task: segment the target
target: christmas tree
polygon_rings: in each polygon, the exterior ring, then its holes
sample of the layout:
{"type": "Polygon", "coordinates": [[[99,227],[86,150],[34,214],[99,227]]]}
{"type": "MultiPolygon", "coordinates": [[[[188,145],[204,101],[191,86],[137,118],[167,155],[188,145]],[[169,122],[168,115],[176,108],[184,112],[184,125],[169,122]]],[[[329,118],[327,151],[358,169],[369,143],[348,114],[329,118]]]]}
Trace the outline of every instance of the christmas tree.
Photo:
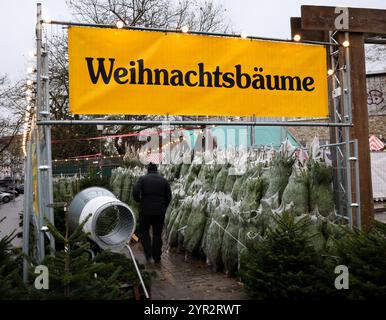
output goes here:
{"type": "MultiPolygon", "coordinates": [[[[11,243],[15,236],[14,232],[9,235],[5,236],[0,239],[0,299],[21,299],[26,296],[27,289],[24,285],[22,281],[21,274],[21,263],[22,261],[20,253],[16,251],[12,247],[11,243]]],[[[5,218],[2,218],[0,221],[1,224],[5,218]]]]}
{"type": "Polygon", "coordinates": [[[349,290],[346,291],[348,298],[357,300],[360,299],[386,299],[386,225],[375,220],[372,228],[367,231],[362,231],[346,229],[345,234],[336,245],[337,254],[339,257],[339,265],[347,265],[349,273],[349,290]]]}
{"type": "MultiPolygon", "coordinates": [[[[90,242],[87,237],[88,235],[83,232],[83,227],[88,218],[72,232],[69,231],[68,224],[66,219],[65,234],[60,233],[52,224],[47,222],[50,233],[55,237],[56,241],[62,249],[53,252],[46,256],[42,264],[48,267],[49,275],[49,290],[34,290],[33,297],[39,299],[134,299],[134,288],[139,285],[133,263],[130,259],[121,254],[104,251],[96,253],[91,250],[90,242]]],[[[150,285],[151,274],[146,271],[142,270],[142,275],[149,289],[150,285]]]]}
{"type": "Polygon", "coordinates": [[[311,240],[314,235],[309,232],[310,220],[309,215],[297,220],[292,212],[286,212],[279,216],[274,217],[275,226],[269,228],[264,238],[254,242],[253,246],[241,256],[240,275],[247,291],[253,298],[260,299],[316,299],[337,294],[334,285],[334,271],[326,268],[327,264],[321,254],[316,251],[311,240]]]}

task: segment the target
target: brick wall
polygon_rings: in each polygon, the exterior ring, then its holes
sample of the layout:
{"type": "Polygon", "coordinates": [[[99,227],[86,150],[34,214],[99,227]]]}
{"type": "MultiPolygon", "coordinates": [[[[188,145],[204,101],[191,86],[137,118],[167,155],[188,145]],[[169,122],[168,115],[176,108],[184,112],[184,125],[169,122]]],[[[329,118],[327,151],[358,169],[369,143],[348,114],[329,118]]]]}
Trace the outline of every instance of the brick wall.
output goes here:
{"type": "Polygon", "coordinates": [[[375,134],[377,137],[385,139],[386,137],[386,115],[375,115],[373,116],[369,116],[369,133],[371,134],[375,134]]]}
{"type": "MultiPolygon", "coordinates": [[[[329,129],[326,127],[292,127],[288,129],[294,137],[302,144],[313,142],[312,141],[315,136],[319,136],[320,141],[324,142],[329,140],[329,129]]],[[[374,134],[380,138],[386,139],[386,115],[369,115],[369,134],[374,134]]],[[[309,122],[325,122],[327,121],[316,120],[314,121],[306,121],[309,122]]]]}
{"type": "MultiPolygon", "coordinates": [[[[379,74],[367,75],[366,82],[368,94],[369,126],[369,134],[374,134],[380,138],[386,139],[386,74],[384,73],[379,74]]],[[[291,127],[289,130],[299,142],[303,144],[310,143],[315,136],[319,136],[319,139],[324,142],[329,140],[329,129],[326,127],[291,127]]],[[[315,120],[315,122],[323,122],[325,121],[315,120]]]]}

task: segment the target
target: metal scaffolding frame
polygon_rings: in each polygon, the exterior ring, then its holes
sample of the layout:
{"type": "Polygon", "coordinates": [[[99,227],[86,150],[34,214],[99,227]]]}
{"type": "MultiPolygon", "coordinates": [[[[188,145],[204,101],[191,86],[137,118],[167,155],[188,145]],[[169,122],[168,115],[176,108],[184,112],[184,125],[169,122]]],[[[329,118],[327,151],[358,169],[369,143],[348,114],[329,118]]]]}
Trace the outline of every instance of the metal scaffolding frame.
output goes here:
{"type": "MultiPolygon", "coordinates": [[[[330,116],[333,123],[341,123],[342,125],[333,127],[335,141],[333,141],[336,148],[332,154],[335,174],[334,179],[335,202],[339,212],[344,214],[348,221],[350,226],[354,225],[360,229],[361,223],[359,182],[358,143],[357,139],[350,141],[350,126],[342,126],[346,123],[352,124],[352,106],[351,95],[350,72],[350,47],[337,48],[329,47],[329,52],[330,66],[333,71],[330,82],[333,112],[330,116]],[[344,62],[340,57],[339,50],[344,50],[344,62]],[[351,179],[354,174],[355,180],[351,179]]],[[[329,32],[330,41],[338,44],[340,40],[348,41],[348,32],[343,33],[333,32],[329,32]]]]}
{"type": "MultiPolygon", "coordinates": [[[[179,126],[190,125],[205,126],[209,125],[244,126],[277,126],[296,127],[300,126],[311,127],[330,127],[335,131],[336,139],[330,146],[334,145],[338,148],[333,160],[336,164],[337,184],[335,188],[339,189],[337,206],[340,213],[348,220],[349,224],[360,228],[360,208],[358,154],[358,142],[350,139],[350,127],[352,127],[351,102],[349,47],[345,48],[345,62],[339,61],[339,50],[343,50],[337,39],[338,33],[330,33],[330,42],[310,41],[302,41],[302,43],[325,46],[329,53],[331,65],[336,72],[331,77],[331,91],[334,113],[328,122],[311,122],[294,120],[273,122],[255,121],[169,121],[169,116],[165,117],[165,121],[159,120],[139,121],[133,120],[51,120],[49,100],[48,53],[47,44],[42,42],[42,31],[45,23],[42,18],[41,6],[38,2],[37,7],[36,42],[37,46],[37,55],[36,104],[34,120],[31,130],[31,139],[27,145],[27,155],[25,163],[25,177],[26,184],[24,208],[23,241],[23,252],[28,256],[30,251],[29,234],[29,225],[33,210],[33,202],[35,196],[38,204],[38,216],[36,220],[37,238],[37,259],[40,263],[45,257],[45,232],[41,229],[45,224],[46,219],[54,225],[51,141],[51,125],[118,125],[122,124],[145,125],[169,125],[179,126]],[[34,170],[37,170],[37,194],[34,194],[34,188],[32,181],[34,170]],[[36,168],[34,168],[32,150],[36,146],[36,168]],[[355,203],[353,199],[352,189],[355,190],[355,203]],[[355,176],[354,183],[352,177],[353,171],[355,176]],[[352,217],[355,210],[355,219],[352,217]]],[[[66,26],[78,26],[108,28],[115,28],[117,26],[54,21],[48,23],[66,26]]],[[[182,32],[178,30],[167,30],[125,26],[124,29],[165,32],[182,32]]],[[[220,34],[203,32],[189,32],[193,34],[224,37],[239,37],[239,35],[220,34]]],[[[272,38],[254,37],[248,36],[252,40],[263,40],[287,42],[293,42],[292,40],[272,38]]],[[[24,262],[23,275],[24,281],[28,281],[28,263],[25,258],[24,262]]],[[[53,236],[47,233],[48,238],[51,249],[55,249],[55,242],[53,236]]]]}

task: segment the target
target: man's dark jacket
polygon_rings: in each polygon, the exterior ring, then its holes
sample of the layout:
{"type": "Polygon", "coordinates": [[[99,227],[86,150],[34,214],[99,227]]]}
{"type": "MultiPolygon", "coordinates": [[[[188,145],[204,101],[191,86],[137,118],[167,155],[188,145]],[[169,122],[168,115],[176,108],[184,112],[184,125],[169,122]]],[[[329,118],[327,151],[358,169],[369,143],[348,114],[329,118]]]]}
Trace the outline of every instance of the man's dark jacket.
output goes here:
{"type": "Polygon", "coordinates": [[[164,215],[172,197],[171,189],[168,181],[156,172],[149,171],[146,175],[139,178],[133,189],[133,196],[135,201],[140,202],[140,213],[146,215],[164,215]]]}

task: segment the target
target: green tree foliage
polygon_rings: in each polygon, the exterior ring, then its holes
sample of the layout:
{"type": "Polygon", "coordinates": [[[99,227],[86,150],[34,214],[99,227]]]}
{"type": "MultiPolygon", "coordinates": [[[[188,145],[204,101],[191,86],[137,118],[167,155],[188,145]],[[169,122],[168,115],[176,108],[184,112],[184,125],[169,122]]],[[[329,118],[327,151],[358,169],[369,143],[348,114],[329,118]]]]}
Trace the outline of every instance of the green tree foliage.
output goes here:
{"type": "Polygon", "coordinates": [[[247,291],[253,298],[262,299],[318,299],[322,298],[335,299],[386,299],[386,225],[375,221],[373,227],[368,231],[351,230],[348,226],[335,227],[334,234],[328,241],[329,245],[322,248],[315,245],[314,237],[319,235],[311,226],[310,218],[306,216],[301,219],[295,217],[292,213],[287,212],[275,218],[275,226],[268,229],[266,237],[254,242],[253,246],[242,255],[240,273],[247,291]],[[334,286],[337,275],[334,271],[339,264],[347,266],[349,273],[349,289],[337,290],[334,286]]]}
{"type": "Polygon", "coordinates": [[[101,187],[107,189],[111,189],[110,186],[110,181],[109,177],[103,176],[102,177],[97,173],[96,169],[90,168],[90,170],[80,179],[79,184],[79,188],[78,192],[87,188],[96,186],[101,187]]]}
{"type": "Polygon", "coordinates": [[[386,299],[386,225],[380,222],[375,221],[373,227],[368,231],[346,230],[344,237],[337,243],[337,254],[339,257],[339,264],[346,265],[349,270],[349,290],[347,290],[347,297],[351,299],[386,299]]]}
{"type": "MultiPolygon", "coordinates": [[[[54,236],[57,243],[61,243],[63,250],[54,251],[52,254],[46,256],[42,264],[48,267],[49,273],[49,290],[33,290],[31,297],[39,299],[134,299],[134,287],[139,285],[133,262],[122,254],[114,253],[107,251],[95,253],[90,250],[90,244],[87,238],[87,234],[84,234],[82,230],[83,226],[85,221],[70,233],[67,225],[65,234],[60,233],[54,226],[48,223],[49,230],[54,236]]],[[[143,276],[147,284],[148,289],[150,286],[151,274],[146,271],[142,270],[143,276]]]]}
{"type": "MultiPolygon", "coordinates": [[[[0,299],[21,299],[26,295],[27,289],[24,285],[22,281],[21,274],[21,265],[22,261],[20,253],[13,249],[11,243],[15,236],[13,232],[9,235],[5,236],[0,239],[0,299]]],[[[1,224],[5,218],[2,218],[0,221],[1,224]]]]}
{"type": "Polygon", "coordinates": [[[242,255],[240,272],[242,280],[245,284],[246,290],[253,298],[260,299],[288,299],[292,300],[305,299],[318,299],[334,293],[334,275],[333,270],[324,270],[326,265],[323,258],[313,246],[311,241],[314,236],[309,230],[311,221],[308,216],[297,220],[294,214],[286,212],[280,217],[275,217],[275,227],[269,227],[265,238],[255,242],[251,249],[242,255]]]}

